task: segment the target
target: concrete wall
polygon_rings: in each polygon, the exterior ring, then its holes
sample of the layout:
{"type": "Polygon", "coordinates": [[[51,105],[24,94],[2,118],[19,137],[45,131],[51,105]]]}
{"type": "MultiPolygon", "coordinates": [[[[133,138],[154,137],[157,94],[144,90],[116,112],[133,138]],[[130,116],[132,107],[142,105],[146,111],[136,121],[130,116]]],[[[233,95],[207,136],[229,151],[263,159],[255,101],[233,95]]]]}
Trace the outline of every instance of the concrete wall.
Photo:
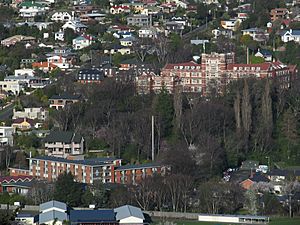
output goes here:
{"type": "Polygon", "coordinates": [[[194,213],[187,213],[173,212],[169,212],[153,211],[143,211],[148,214],[150,215],[148,216],[154,217],[171,218],[189,219],[194,220],[198,220],[198,215],[200,214],[194,213]]]}

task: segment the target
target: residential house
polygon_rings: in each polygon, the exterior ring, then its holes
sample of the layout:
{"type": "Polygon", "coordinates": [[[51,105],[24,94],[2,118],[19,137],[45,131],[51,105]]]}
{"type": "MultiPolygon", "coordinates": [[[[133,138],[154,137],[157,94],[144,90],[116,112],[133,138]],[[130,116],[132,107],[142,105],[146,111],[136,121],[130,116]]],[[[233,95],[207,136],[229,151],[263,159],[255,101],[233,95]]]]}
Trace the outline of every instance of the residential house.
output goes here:
{"type": "Polygon", "coordinates": [[[20,182],[14,182],[6,183],[2,184],[2,186],[3,192],[7,192],[11,194],[16,194],[24,196],[26,196],[31,188],[32,188],[33,184],[33,182],[31,181],[22,182],[24,181],[18,181],[20,182]]]}
{"type": "Polygon", "coordinates": [[[21,85],[19,81],[0,81],[0,93],[4,91],[8,93],[10,93],[17,96],[17,95],[21,94],[20,93],[23,89],[23,85],[21,85]]]}
{"type": "Polygon", "coordinates": [[[88,84],[95,83],[100,84],[104,79],[104,74],[103,70],[93,68],[91,69],[80,69],[77,76],[77,82],[84,84],[88,84]]]}
{"type": "Polygon", "coordinates": [[[134,38],[136,37],[131,36],[133,37],[130,37],[122,38],[119,40],[121,45],[126,47],[127,46],[132,46],[136,39],[134,38]]]}
{"type": "Polygon", "coordinates": [[[250,35],[253,39],[254,40],[259,42],[263,42],[268,40],[269,38],[269,34],[267,32],[262,29],[258,28],[252,28],[248,29],[242,30],[242,34],[245,35],[250,35]]]}
{"type": "Polygon", "coordinates": [[[72,160],[58,157],[42,156],[35,157],[29,158],[29,166],[30,174],[35,177],[39,179],[45,179],[51,182],[56,180],[59,175],[65,172],[71,172],[74,176],[77,181],[83,183],[92,184],[97,180],[103,183],[114,183],[115,177],[114,170],[115,166],[121,165],[121,159],[111,158],[106,158],[80,159],[72,160]]]}
{"type": "Polygon", "coordinates": [[[233,30],[231,30],[220,28],[216,28],[218,29],[214,29],[212,30],[212,34],[213,34],[215,39],[220,38],[218,37],[223,36],[227,38],[232,39],[234,37],[233,32],[233,30]]]}
{"type": "Polygon", "coordinates": [[[80,36],[74,39],[73,39],[72,43],[73,41],[73,49],[75,50],[79,50],[87,47],[91,45],[94,41],[93,42],[93,37],[88,35],[82,35],[84,36],[80,36]]]}
{"type": "Polygon", "coordinates": [[[229,30],[236,31],[239,26],[241,22],[241,20],[237,19],[231,19],[229,20],[222,20],[221,22],[221,26],[225,29],[229,30]]]}
{"type": "Polygon", "coordinates": [[[17,82],[19,82],[20,85],[24,87],[28,87],[36,89],[37,88],[43,88],[50,83],[50,79],[48,78],[34,77],[26,75],[21,75],[17,76],[11,75],[13,76],[6,76],[4,79],[4,81],[17,82]]]}
{"type": "Polygon", "coordinates": [[[67,57],[63,57],[62,55],[52,55],[54,56],[47,57],[47,62],[50,64],[52,64],[56,66],[62,70],[66,70],[70,68],[71,66],[70,62],[68,61],[67,57]]]}
{"type": "Polygon", "coordinates": [[[133,13],[141,13],[141,12],[144,8],[144,3],[140,2],[135,1],[137,2],[131,1],[133,2],[126,3],[122,3],[122,6],[129,7],[131,10],[132,8],[133,13]]]}
{"type": "Polygon", "coordinates": [[[51,16],[51,20],[55,22],[60,22],[64,23],[69,21],[75,18],[73,17],[75,16],[71,15],[73,14],[65,11],[60,11],[62,12],[56,12],[51,16]]]}
{"type": "Polygon", "coordinates": [[[120,5],[119,6],[115,5],[111,7],[110,10],[110,14],[114,14],[113,15],[117,14],[126,13],[130,13],[130,8],[128,6],[124,6],[120,5]]]}
{"type": "Polygon", "coordinates": [[[256,57],[260,57],[265,58],[263,59],[267,62],[272,62],[273,59],[272,52],[269,51],[264,49],[258,49],[257,53],[255,55],[256,57]]]}
{"type": "Polygon", "coordinates": [[[40,212],[38,222],[38,224],[52,225],[53,224],[59,225],[63,225],[65,221],[68,221],[69,219],[67,212],[67,205],[64,203],[53,200],[51,201],[42,204],[41,203],[39,208],[40,212]]]}
{"type": "Polygon", "coordinates": [[[20,4],[19,5],[19,15],[22,17],[28,18],[32,18],[36,16],[43,15],[45,14],[46,10],[50,9],[44,4],[33,1],[25,1],[20,4]]]}
{"type": "Polygon", "coordinates": [[[189,3],[187,1],[183,0],[166,0],[166,3],[174,3],[178,6],[176,7],[180,7],[184,9],[187,9],[189,3]]]}
{"type": "Polygon", "coordinates": [[[0,145],[3,146],[10,145],[8,146],[13,146],[14,144],[14,139],[13,135],[15,132],[15,128],[11,127],[0,126],[0,145]]]}
{"type": "Polygon", "coordinates": [[[123,55],[131,54],[131,50],[130,47],[118,45],[114,46],[110,48],[108,48],[104,50],[104,54],[109,54],[114,55],[112,54],[121,53],[119,54],[123,55]]]}
{"type": "Polygon", "coordinates": [[[64,31],[63,30],[59,30],[59,31],[54,33],[54,39],[57,41],[64,41],[64,31]]]}
{"type": "Polygon", "coordinates": [[[16,118],[18,119],[13,119],[12,123],[12,127],[20,130],[23,131],[31,129],[34,127],[35,123],[32,119],[26,118],[16,118]]]}
{"type": "Polygon", "coordinates": [[[293,41],[300,44],[300,30],[296,30],[290,29],[291,30],[284,31],[280,34],[281,36],[281,40],[286,43],[292,41],[293,41]]]}
{"type": "Polygon", "coordinates": [[[39,107],[40,108],[24,108],[24,110],[22,111],[17,111],[15,108],[13,111],[13,119],[22,118],[28,118],[33,120],[37,120],[44,121],[48,119],[49,117],[49,111],[43,108],[39,107]]]}
{"type": "Polygon", "coordinates": [[[240,183],[240,184],[244,189],[249,190],[253,185],[261,182],[266,183],[268,183],[270,180],[268,178],[264,176],[259,173],[251,173],[250,177],[240,183]]]}
{"type": "Polygon", "coordinates": [[[35,75],[35,71],[32,69],[25,68],[23,69],[17,69],[14,71],[14,75],[17,76],[21,76],[25,75],[34,77],[33,76],[35,75]]]}
{"type": "Polygon", "coordinates": [[[68,105],[71,104],[75,103],[80,101],[80,96],[78,95],[71,95],[66,93],[62,93],[64,94],[54,95],[49,99],[50,105],[49,107],[55,109],[62,109],[68,105]]]}
{"type": "Polygon", "coordinates": [[[156,29],[157,28],[151,27],[142,27],[142,28],[138,30],[138,36],[141,38],[155,38],[157,37],[157,33],[158,33],[156,29]]]}
{"type": "Polygon", "coordinates": [[[20,22],[16,24],[16,27],[24,26],[35,27],[39,29],[40,31],[44,30],[49,29],[49,27],[54,23],[52,22],[29,22],[25,21],[27,22],[20,22]]]}
{"type": "Polygon", "coordinates": [[[152,15],[156,15],[160,13],[161,12],[161,8],[160,8],[156,6],[145,6],[141,12],[141,14],[148,15],[146,16],[152,15]]]}
{"type": "Polygon", "coordinates": [[[172,33],[176,33],[181,35],[185,27],[182,23],[180,23],[173,21],[169,21],[165,23],[165,28],[166,26],[165,32],[165,36],[169,36],[171,32],[172,33]]]}
{"type": "Polygon", "coordinates": [[[13,45],[14,45],[19,42],[26,43],[31,43],[35,42],[36,39],[34,37],[28,36],[18,35],[14,35],[14,36],[7,38],[1,41],[1,45],[8,47],[12,46],[13,45]]]}
{"type": "Polygon", "coordinates": [[[34,62],[33,64],[32,62],[32,67],[36,69],[42,70],[43,72],[47,73],[58,67],[52,63],[44,62],[34,62]]]}
{"type": "Polygon", "coordinates": [[[15,221],[20,224],[33,225],[37,224],[38,220],[38,217],[34,215],[27,213],[18,213],[15,218],[15,221]]]}
{"type": "Polygon", "coordinates": [[[83,24],[78,20],[70,20],[66,22],[62,27],[63,30],[70,29],[72,29],[74,32],[81,33],[85,31],[86,31],[87,27],[87,26],[83,24]]]}
{"type": "Polygon", "coordinates": [[[140,27],[149,26],[150,24],[150,20],[148,16],[147,15],[139,14],[134,14],[127,17],[127,25],[132,26],[136,26],[140,27]]]}
{"type": "Polygon", "coordinates": [[[276,9],[272,9],[270,13],[271,21],[273,22],[277,20],[280,20],[288,18],[288,14],[289,12],[287,8],[274,8],[276,9]]]}
{"type": "Polygon", "coordinates": [[[129,205],[125,205],[114,209],[116,219],[120,225],[134,224],[139,225],[145,224],[144,223],[145,218],[141,209],[140,208],[129,205]]]}
{"type": "Polygon", "coordinates": [[[21,69],[23,67],[28,67],[30,65],[31,67],[32,63],[33,63],[37,61],[37,59],[33,58],[23,58],[25,59],[21,59],[20,65],[21,69]]]}
{"type": "Polygon", "coordinates": [[[84,150],[84,138],[80,135],[76,133],[64,131],[53,131],[44,139],[45,147],[45,154],[49,156],[52,156],[66,158],[70,155],[79,155],[83,154],[84,150]]]}

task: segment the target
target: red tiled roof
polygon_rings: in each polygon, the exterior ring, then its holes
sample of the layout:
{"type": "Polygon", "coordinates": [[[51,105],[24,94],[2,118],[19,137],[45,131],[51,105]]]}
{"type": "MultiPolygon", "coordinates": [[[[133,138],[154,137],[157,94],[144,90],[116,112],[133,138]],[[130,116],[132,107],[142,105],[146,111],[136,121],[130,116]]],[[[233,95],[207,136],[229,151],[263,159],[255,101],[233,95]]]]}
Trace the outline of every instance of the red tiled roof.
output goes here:
{"type": "Polygon", "coordinates": [[[34,62],[33,64],[32,62],[32,67],[41,68],[56,68],[57,66],[52,63],[44,62],[34,62]]]}
{"type": "Polygon", "coordinates": [[[173,64],[166,64],[164,68],[162,69],[174,69],[174,66],[201,66],[201,65],[196,63],[192,61],[188,62],[173,64]]]}
{"type": "Polygon", "coordinates": [[[4,177],[0,177],[0,183],[7,183],[21,181],[29,180],[29,181],[33,179],[33,176],[2,176],[4,177]]]}

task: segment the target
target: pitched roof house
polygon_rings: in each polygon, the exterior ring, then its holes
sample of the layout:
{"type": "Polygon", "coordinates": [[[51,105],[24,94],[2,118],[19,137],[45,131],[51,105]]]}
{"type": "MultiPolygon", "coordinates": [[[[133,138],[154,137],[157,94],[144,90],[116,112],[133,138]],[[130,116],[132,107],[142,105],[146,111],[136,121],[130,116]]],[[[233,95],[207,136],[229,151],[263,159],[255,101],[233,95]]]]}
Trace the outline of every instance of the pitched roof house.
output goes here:
{"type": "Polygon", "coordinates": [[[66,158],[70,155],[78,155],[83,154],[84,148],[84,138],[80,135],[79,134],[67,131],[53,131],[44,139],[45,145],[45,154],[49,156],[61,157],[66,158]]]}
{"type": "Polygon", "coordinates": [[[281,38],[282,41],[286,43],[292,41],[297,42],[295,43],[300,43],[300,30],[295,30],[289,29],[291,30],[284,31],[280,34],[281,38]]]}
{"type": "Polygon", "coordinates": [[[143,224],[145,218],[141,209],[140,208],[129,205],[125,205],[114,209],[114,211],[116,214],[116,219],[119,223],[120,224],[143,224]]]}

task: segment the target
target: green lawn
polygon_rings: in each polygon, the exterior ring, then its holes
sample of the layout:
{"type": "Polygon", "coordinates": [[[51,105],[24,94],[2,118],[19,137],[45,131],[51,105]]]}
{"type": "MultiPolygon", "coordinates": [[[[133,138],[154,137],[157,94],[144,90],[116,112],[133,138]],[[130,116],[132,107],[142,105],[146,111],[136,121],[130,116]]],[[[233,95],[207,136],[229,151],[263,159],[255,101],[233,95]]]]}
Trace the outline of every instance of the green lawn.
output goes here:
{"type": "MultiPolygon", "coordinates": [[[[272,218],[271,216],[269,225],[300,225],[300,218],[291,218],[293,219],[287,218],[272,218]]],[[[227,223],[205,222],[201,222],[189,220],[175,220],[169,219],[171,220],[166,219],[167,221],[171,221],[177,224],[178,225],[231,225],[227,223]]],[[[156,224],[160,222],[159,220],[154,220],[155,225],[156,224]]]]}

